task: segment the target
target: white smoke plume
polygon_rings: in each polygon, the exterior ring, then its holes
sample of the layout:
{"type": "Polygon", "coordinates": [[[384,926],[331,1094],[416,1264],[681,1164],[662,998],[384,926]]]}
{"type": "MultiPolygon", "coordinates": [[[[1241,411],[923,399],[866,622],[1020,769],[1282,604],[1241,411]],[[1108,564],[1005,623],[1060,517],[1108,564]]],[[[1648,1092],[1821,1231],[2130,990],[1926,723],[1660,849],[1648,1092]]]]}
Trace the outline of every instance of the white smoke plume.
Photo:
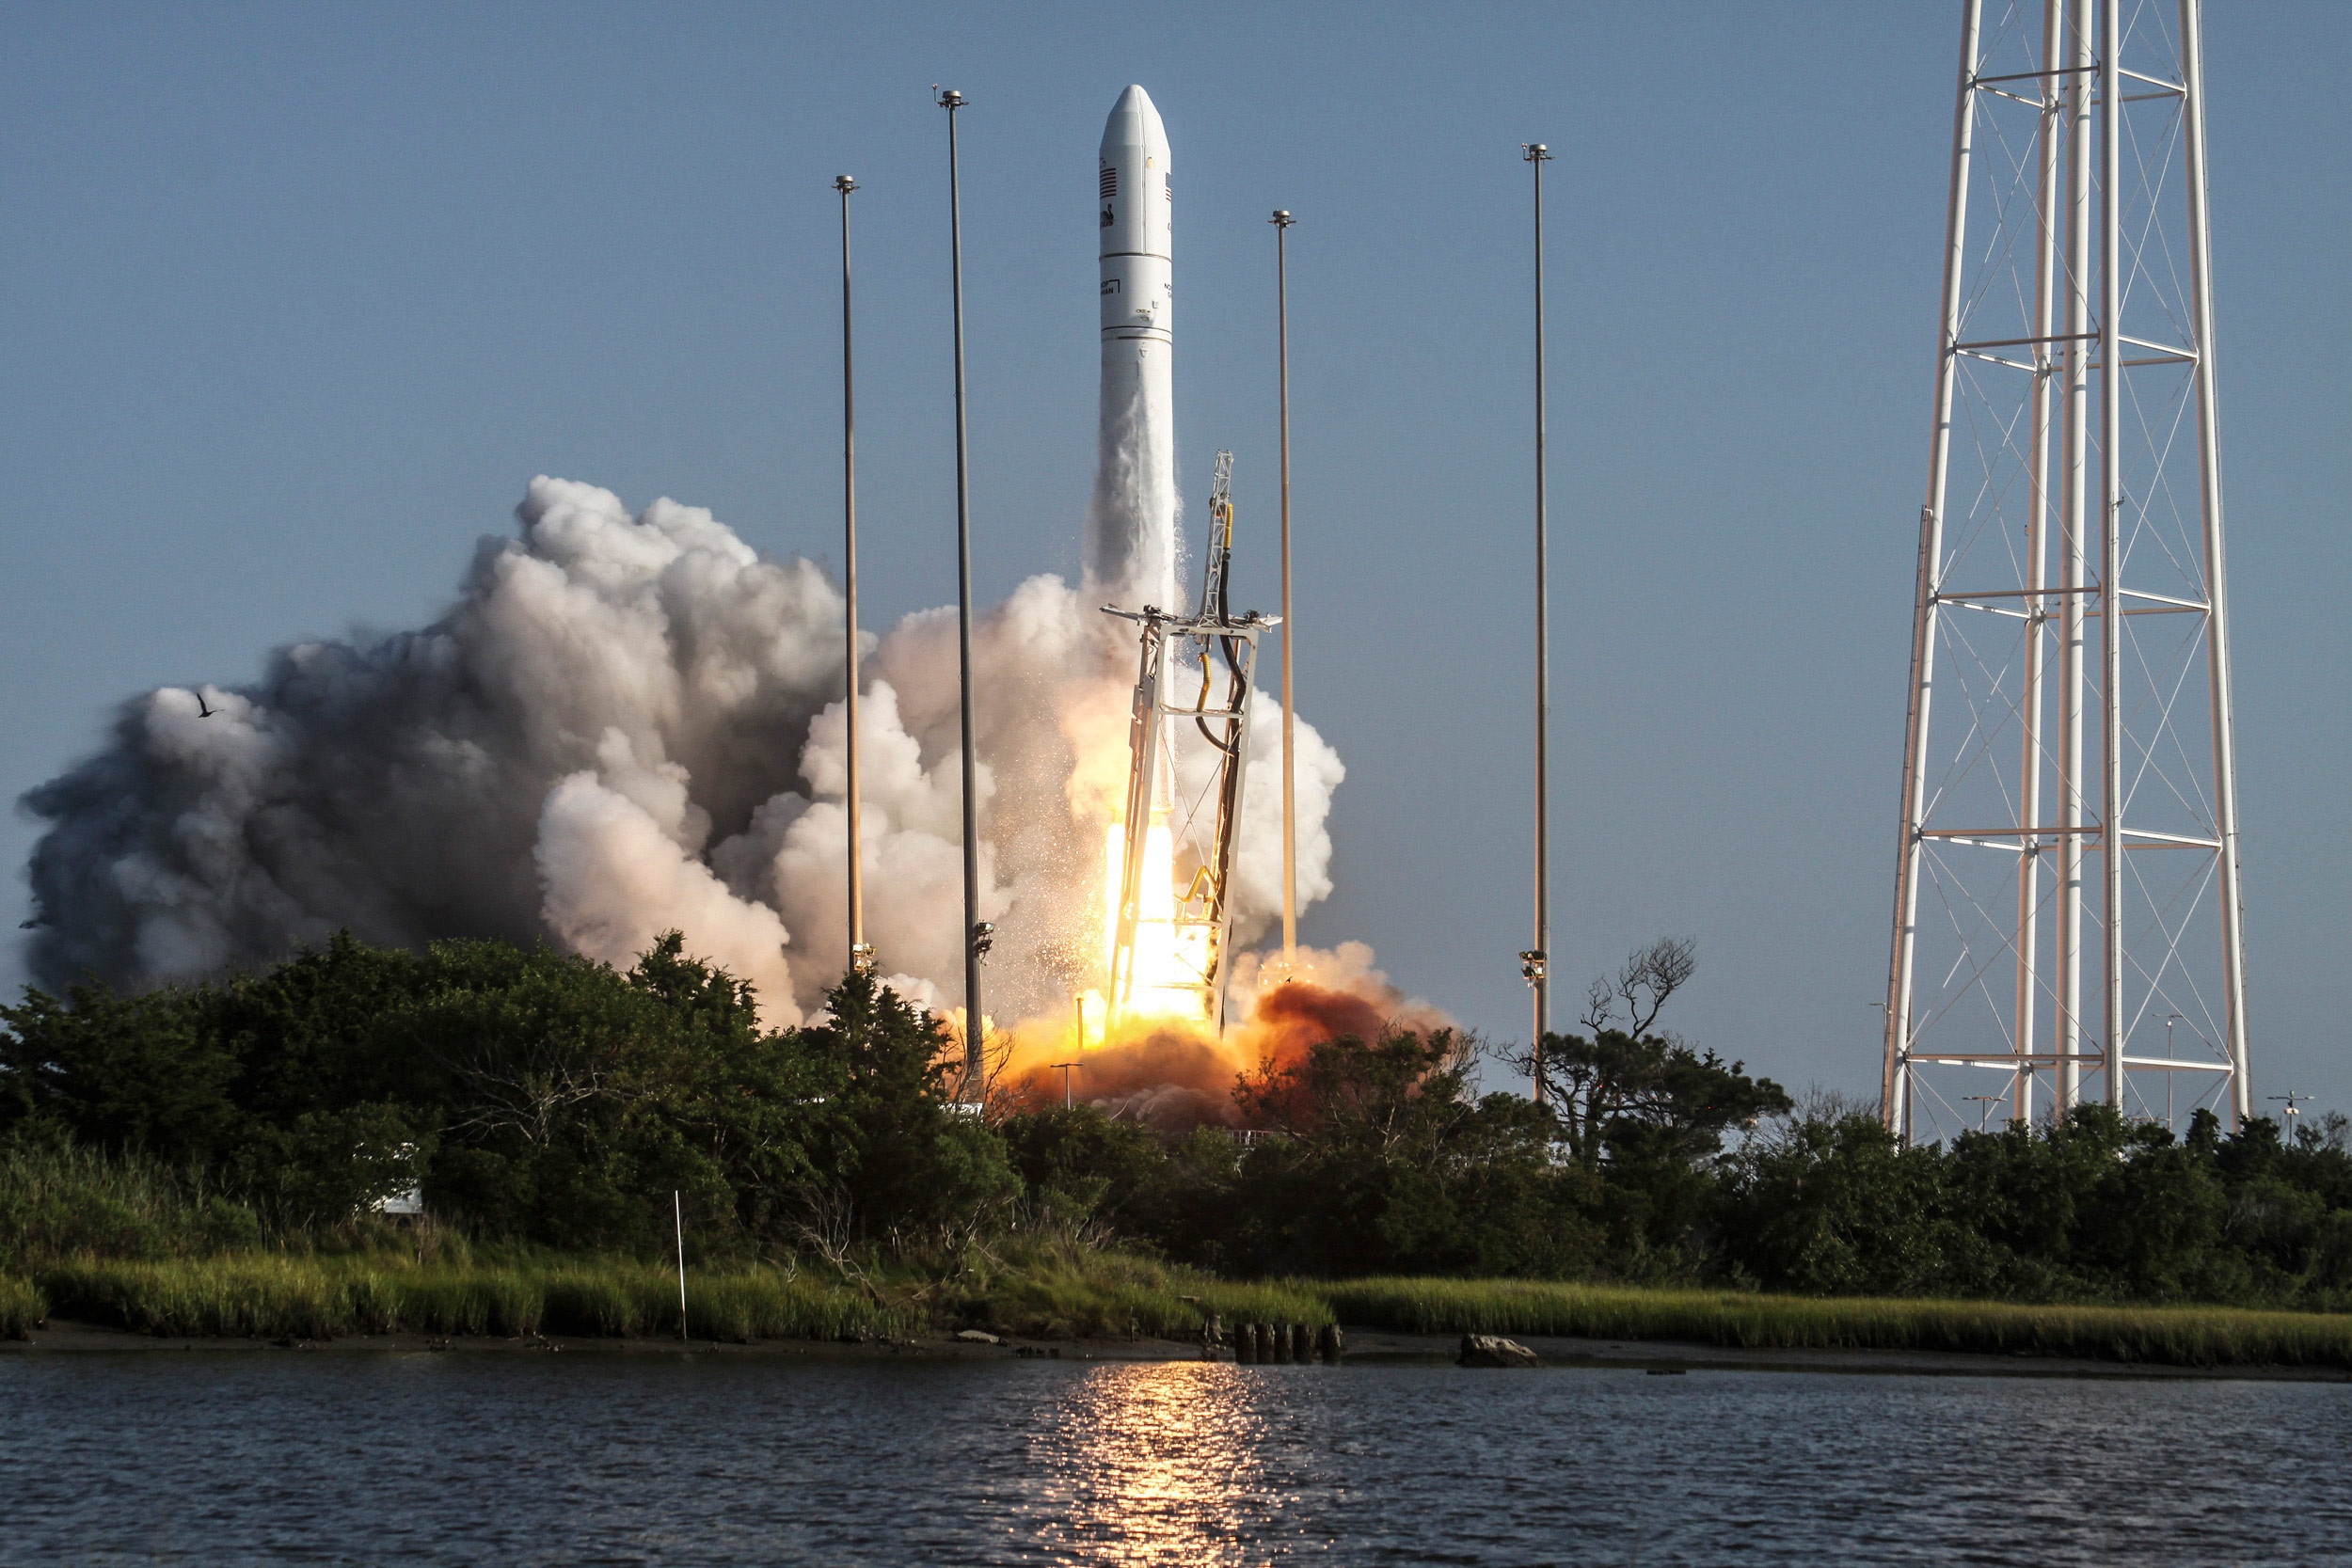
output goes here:
{"type": "MultiPolygon", "coordinates": [[[[27,954],[37,982],[55,988],[87,974],[137,987],[265,963],[346,926],[367,941],[412,946],[443,935],[538,940],[622,964],[667,927],[684,930],[690,950],[755,981],[770,1023],[796,1022],[846,968],[842,598],[810,562],[764,560],[707,511],[660,499],[635,517],[607,490],[543,476],[529,486],[516,537],[484,539],[453,608],[431,626],[363,642],[310,641],[278,648],[251,689],[162,688],[123,705],[105,749],[24,798],[47,826],[30,863],[40,920],[27,954]]],[[[1039,576],[981,619],[975,640],[986,916],[998,924],[989,1007],[999,1020],[1061,1014],[1073,987],[1099,983],[1103,830],[1123,783],[1134,642],[1094,598],[1039,576]]],[[[961,994],[957,674],[953,611],[912,615],[874,643],[861,669],[867,935],[898,989],[925,1003],[953,1007],[961,994]]],[[[1279,911],[1279,708],[1258,705],[1237,876],[1236,942],[1252,941],[1279,911]]],[[[1328,802],[1344,768],[1303,719],[1297,725],[1301,905],[1329,892],[1328,802]]]]}

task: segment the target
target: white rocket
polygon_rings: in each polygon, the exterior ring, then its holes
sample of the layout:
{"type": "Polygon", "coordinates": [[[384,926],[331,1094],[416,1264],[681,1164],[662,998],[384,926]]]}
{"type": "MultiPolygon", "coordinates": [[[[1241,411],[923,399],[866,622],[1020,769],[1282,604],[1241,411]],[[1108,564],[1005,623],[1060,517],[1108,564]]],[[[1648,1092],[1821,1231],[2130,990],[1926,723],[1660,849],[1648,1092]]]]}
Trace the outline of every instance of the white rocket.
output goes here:
{"type": "Polygon", "coordinates": [[[1099,192],[1102,357],[1100,440],[1089,565],[1097,585],[1126,605],[1179,609],[1175,578],[1177,501],[1172,395],[1172,231],[1168,142],[1160,116],[1141,86],[1128,86],[1109,114],[1100,150],[1099,192]]]}

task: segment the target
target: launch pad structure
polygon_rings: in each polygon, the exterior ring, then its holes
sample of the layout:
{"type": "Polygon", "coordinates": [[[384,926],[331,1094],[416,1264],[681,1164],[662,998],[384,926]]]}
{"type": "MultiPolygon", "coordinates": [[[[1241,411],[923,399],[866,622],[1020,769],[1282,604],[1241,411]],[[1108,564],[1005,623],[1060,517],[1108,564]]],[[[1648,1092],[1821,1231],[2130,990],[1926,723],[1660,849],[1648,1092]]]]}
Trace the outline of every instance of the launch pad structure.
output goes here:
{"type": "Polygon", "coordinates": [[[1113,847],[1109,985],[1105,1026],[1134,1013],[1188,1016],[1221,1033],[1231,968],[1232,881],[1249,750],[1248,700],[1253,689],[1258,637],[1281,622],[1252,610],[1237,617],[1230,610],[1230,570],[1233,524],[1230,490],[1232,454],[1216,453],[1202,593],[1191,616],[1148,604],[1140,611],[1104,606],[1105,612],[1138,624],[1139,660],[1130,720],[1130,767],[1121,822],[1113,847]],[[1200,685],[1188,702],[1177,688],[1179,674],[1198,663],[1200,685]],[[1179,891],[1176,867],[1194,867],[1179,891]]]}
{"type": "Polygon", "coordinates": [[[1949,1089],[1999,1086],[2012,1121],[2068,1112],[2092,1091],[2122,1115],[2169,1121],[2175,1109],[2217,1109],[2234,1128],[2249,1115],[2249,1040],[2217,399],[2200,0],[1963,0],[1934,400],[1920,532],[1890,964],[1885,1000],[1882,1117],[1906,1140],[1965,1129],[1949,1089]]]}

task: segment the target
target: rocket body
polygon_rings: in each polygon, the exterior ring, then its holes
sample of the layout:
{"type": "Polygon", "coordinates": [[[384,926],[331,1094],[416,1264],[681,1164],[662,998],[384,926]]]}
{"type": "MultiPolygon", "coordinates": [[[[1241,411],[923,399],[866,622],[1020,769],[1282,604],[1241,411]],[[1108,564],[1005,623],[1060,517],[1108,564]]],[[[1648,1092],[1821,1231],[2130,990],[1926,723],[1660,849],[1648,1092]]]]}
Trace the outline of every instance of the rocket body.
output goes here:
{"type": "Polygon", "coordinates": [[[1124,604],[1176,609],[1177,502],[1172,393],[1172,211],[1168,138],[1160,117],[1143,87],[1130,85],[1112,108],[1101,144],[1098,178],[1100,251],[1101,424],[1089,567],[1096,585],[1124,604]]]}

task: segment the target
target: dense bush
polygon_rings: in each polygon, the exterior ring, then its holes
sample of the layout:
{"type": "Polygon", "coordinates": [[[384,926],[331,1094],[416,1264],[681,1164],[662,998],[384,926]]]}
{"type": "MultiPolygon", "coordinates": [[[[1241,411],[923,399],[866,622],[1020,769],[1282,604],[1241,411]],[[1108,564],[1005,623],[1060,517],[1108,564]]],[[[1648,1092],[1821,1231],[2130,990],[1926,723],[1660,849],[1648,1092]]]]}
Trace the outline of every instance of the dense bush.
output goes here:
{"type": "Polygon", "coordinates": [[[260,975],[124,997],[95,984],[0,1010],[0,1136],[18,1148],[71,1145],[200,1175],[213,1191],[232,1193],[282,1230],[336,1224],[419,1183],[435,1212],[482,1233],[577,1250],[660,1251],[669,1243],[673,1190],[681,1194],[700,1247],[720,1252],[790,1244],[815,1227],[847,1240],[946,1225],[1017,1191],[997,1139],[944,1108],[937,1026],[863,976],[844,981],[830,1026],[772,1033],[759,1029],[751,987],[687,957],[672,933],[625,974],[581,958],[493,942],[443,942],[420,954],[369,947],[344,936],[260,975]]]}
{"type": "Polygon", "coordinates": [[[1248,1267],[1330,1275],[1406,1271],[1549,1275],[1585,1272],[1600,1261],[1597,1234],[1586,1218],[1594,1195],[1586,1171],[1551,1161],[1554,1123],[1547,1111],[1517,1094],[1471,1095],[1473,1055],[1456,1037],[1441,1032],[1428,1038],[1398,1034],[1370,1044],[1350,1037],[1316,1044],[1299,1063],[1263,1069],[1241,1085],[1235,1097],[1248,1119],[1281,1135],[1252,1149],[1242,1164],[1229,1247],[1248,1267]]]}
{"type": "Polygon", "coordinates": [[[2185,1140],[2157,1124],[2127,1122],[2106,1105],[2083,1105],[2044,1128],[1963,1134],[1951,1145],[1904,1148],[1869,1116],[1803,1118],[1751,1143],[1719,1173],[1716,1229],[1724,1264],[1769,1289],[1824,1294],[1928,1294],[2019,1299],[2309,1305],[2335,1310],[2352,1304],[2352,1162],[2340,1116],[2284,1144],[2275,1122],[2256,1117],[2231,1138],[2210,1112],[2197,1111],[2185,1140]]]}
{"type": "Polygon", "coordinates": [[[1865,1115],[1794,1114],[1777,1085],[1654,1029],[1660,1006],[1691,972],[1687,945],[1660,943],[1595,992],[1584,1033],[1546,1038],[1547,1102],[1474,1091],[1475,1052],[1451,1034],[1331,1039],[1238,1080],[1232,1095],[1250,1135],[1210,1125],[1177,1137],[1083,1106],[976,1117],[949,1105],[950,1042],[933,1021],[865,975],[845,977],[819,1023],[762,1031],[749,987],[688,957],[673,934],[628,971],[496,942],[448,942],[412,955],[340,939],[262,974],[125,997],[95,985],[0,1010],[0,1275],[78,1259],[149,1265],[330,1242],[365,1247],[373,1204],[420,1183],[439,1227],[481,1243],[652,1258],[672,1244],[671,1191],[683,1195],[691,1250],[714,1267],[818,1260],[841,1282],[899,1266],[961,1291],[1025,1247],[1038,1322],[1127,1311],[1052,1257],[1098,1258],[1103,1244],[1232,1275],[1342,1277],[1403,1274],[1722,1286],[1809,1295],[1925,1295],[2058,1302],[2352,1307],[2352,1159],[2341,1116],[2285,1138],[2259,1118],[2232,1136],[2201,1113],[2185,1138],[2088,1106],[2053,1124],[1906,1148],[1865,1115]]]}

